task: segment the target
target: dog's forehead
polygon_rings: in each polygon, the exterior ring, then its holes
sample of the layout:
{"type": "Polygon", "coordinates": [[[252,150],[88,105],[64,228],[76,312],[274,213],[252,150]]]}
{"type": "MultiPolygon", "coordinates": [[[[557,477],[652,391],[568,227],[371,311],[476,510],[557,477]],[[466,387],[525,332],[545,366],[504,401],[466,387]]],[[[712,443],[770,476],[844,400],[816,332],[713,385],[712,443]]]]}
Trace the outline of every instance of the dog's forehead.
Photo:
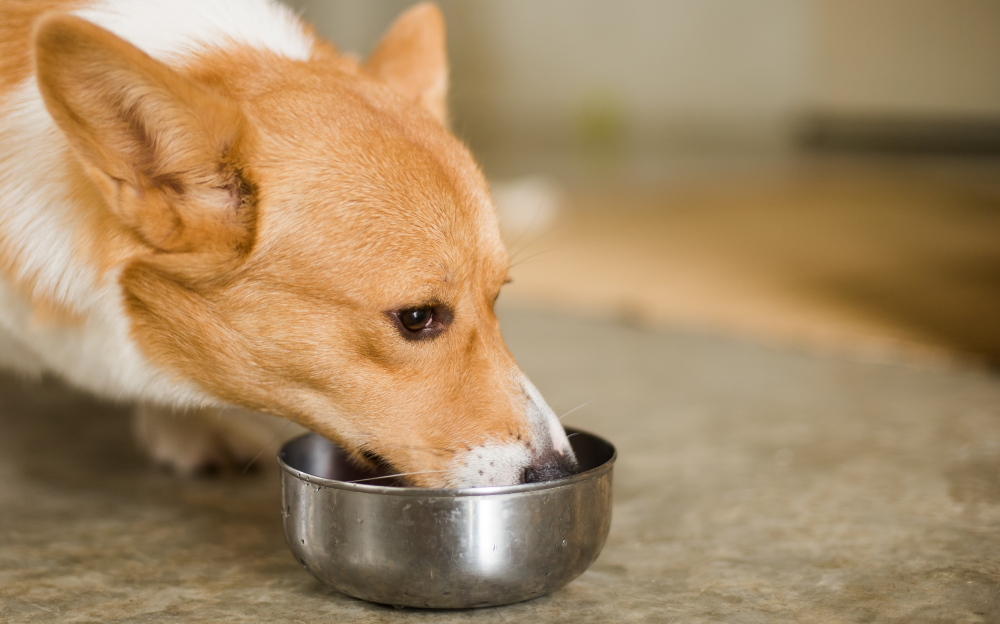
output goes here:
{"type": "Polygon", "coordinates": [[[270,102],[267,120],[257,144],[254,169],[260,189],[261,215],[259,242],[273,253],[280,250],[344,276],[405,274],[410,282],[432,283],[474,277],[492,281],[505,271],[507,261],[485,180],[465,147],[436,122],[418,110],[375,88],[371,94],[358,95],[357,89],[335,89],[332,98],[317,102],[313,92],[293,93],[282,103],[270,102]]]}

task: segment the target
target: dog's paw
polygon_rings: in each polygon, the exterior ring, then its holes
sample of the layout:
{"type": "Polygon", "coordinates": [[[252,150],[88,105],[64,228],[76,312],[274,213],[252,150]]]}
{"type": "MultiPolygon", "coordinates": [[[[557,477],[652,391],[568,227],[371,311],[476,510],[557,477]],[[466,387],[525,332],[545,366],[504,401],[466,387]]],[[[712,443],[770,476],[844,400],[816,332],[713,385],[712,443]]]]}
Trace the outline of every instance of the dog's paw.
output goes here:
{"type": "Polygon", "coordinates": [[[136,407],[133,423],[134,434],[139,445],[154,462],[184,476],[230,472],[243,472],[261,457],[273,455],[283,442],[303,431],[301,427],[279,418],[245,410],[209,408],[182,412],[156,406],[143,404],[136,407]]]}

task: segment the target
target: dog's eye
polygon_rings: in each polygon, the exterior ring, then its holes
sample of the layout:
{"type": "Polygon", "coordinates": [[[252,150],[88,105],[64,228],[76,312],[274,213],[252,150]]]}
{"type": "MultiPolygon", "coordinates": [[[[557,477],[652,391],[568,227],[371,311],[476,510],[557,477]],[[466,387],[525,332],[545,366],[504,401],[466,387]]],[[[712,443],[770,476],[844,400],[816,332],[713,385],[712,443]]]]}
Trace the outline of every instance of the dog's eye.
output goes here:
{"type": "Polygon", "coordinates": [[[405,329],[411,332],[418,332],[428,327],[434,319],[433,308],[427,307],[422,308],[414,308],[401,311],[398,318],[405,329]]]}
{"type": "Polygon", "coordinates": [[[421,341],[434,338],[444,332],[450,325],[454,315],[451,309],[446,305],[434,303],[385,312],[388,316],[394,320],[400,334],[404,339],[421,341]]]}

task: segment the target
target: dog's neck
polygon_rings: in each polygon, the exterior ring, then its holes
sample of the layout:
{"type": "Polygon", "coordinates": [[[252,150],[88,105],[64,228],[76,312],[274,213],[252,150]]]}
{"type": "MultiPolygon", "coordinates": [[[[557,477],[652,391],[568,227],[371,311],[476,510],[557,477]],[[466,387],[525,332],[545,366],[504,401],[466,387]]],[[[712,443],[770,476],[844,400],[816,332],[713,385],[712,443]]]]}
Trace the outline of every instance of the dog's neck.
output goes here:
{"type": "Polygon", "coordinates": [[[92,214],[82,202],[100,201],[88,180],[74,174],[78,168],[67,144],[46,110],[33,79],[29,80],[5,99],[0,117],[0,136],[5,145],[15,146],[0,163],[0,236],[2,240],[2,269],[6,284],[31,310],[31,322],[36,325],[72,325],[83,321],[86,316],[101,311],[103,300],[114,280],[113,270],[101,276],[91,250],[84,249],[82,233],[96,234],[92,214]]]}

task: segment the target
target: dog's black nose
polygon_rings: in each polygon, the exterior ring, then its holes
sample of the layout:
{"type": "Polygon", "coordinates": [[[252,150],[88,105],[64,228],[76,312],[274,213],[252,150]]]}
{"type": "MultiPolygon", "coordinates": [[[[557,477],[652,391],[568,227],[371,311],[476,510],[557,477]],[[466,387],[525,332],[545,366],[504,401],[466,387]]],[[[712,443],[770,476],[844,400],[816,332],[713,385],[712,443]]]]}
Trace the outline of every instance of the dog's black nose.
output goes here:
{"type": "Polygon", "coordinates": [[[580,471],[574,458],[553,454],[536,460],[532,465],[525,468],[522,483],[533,483],[550,481],[570,476],[580,471]]]}

